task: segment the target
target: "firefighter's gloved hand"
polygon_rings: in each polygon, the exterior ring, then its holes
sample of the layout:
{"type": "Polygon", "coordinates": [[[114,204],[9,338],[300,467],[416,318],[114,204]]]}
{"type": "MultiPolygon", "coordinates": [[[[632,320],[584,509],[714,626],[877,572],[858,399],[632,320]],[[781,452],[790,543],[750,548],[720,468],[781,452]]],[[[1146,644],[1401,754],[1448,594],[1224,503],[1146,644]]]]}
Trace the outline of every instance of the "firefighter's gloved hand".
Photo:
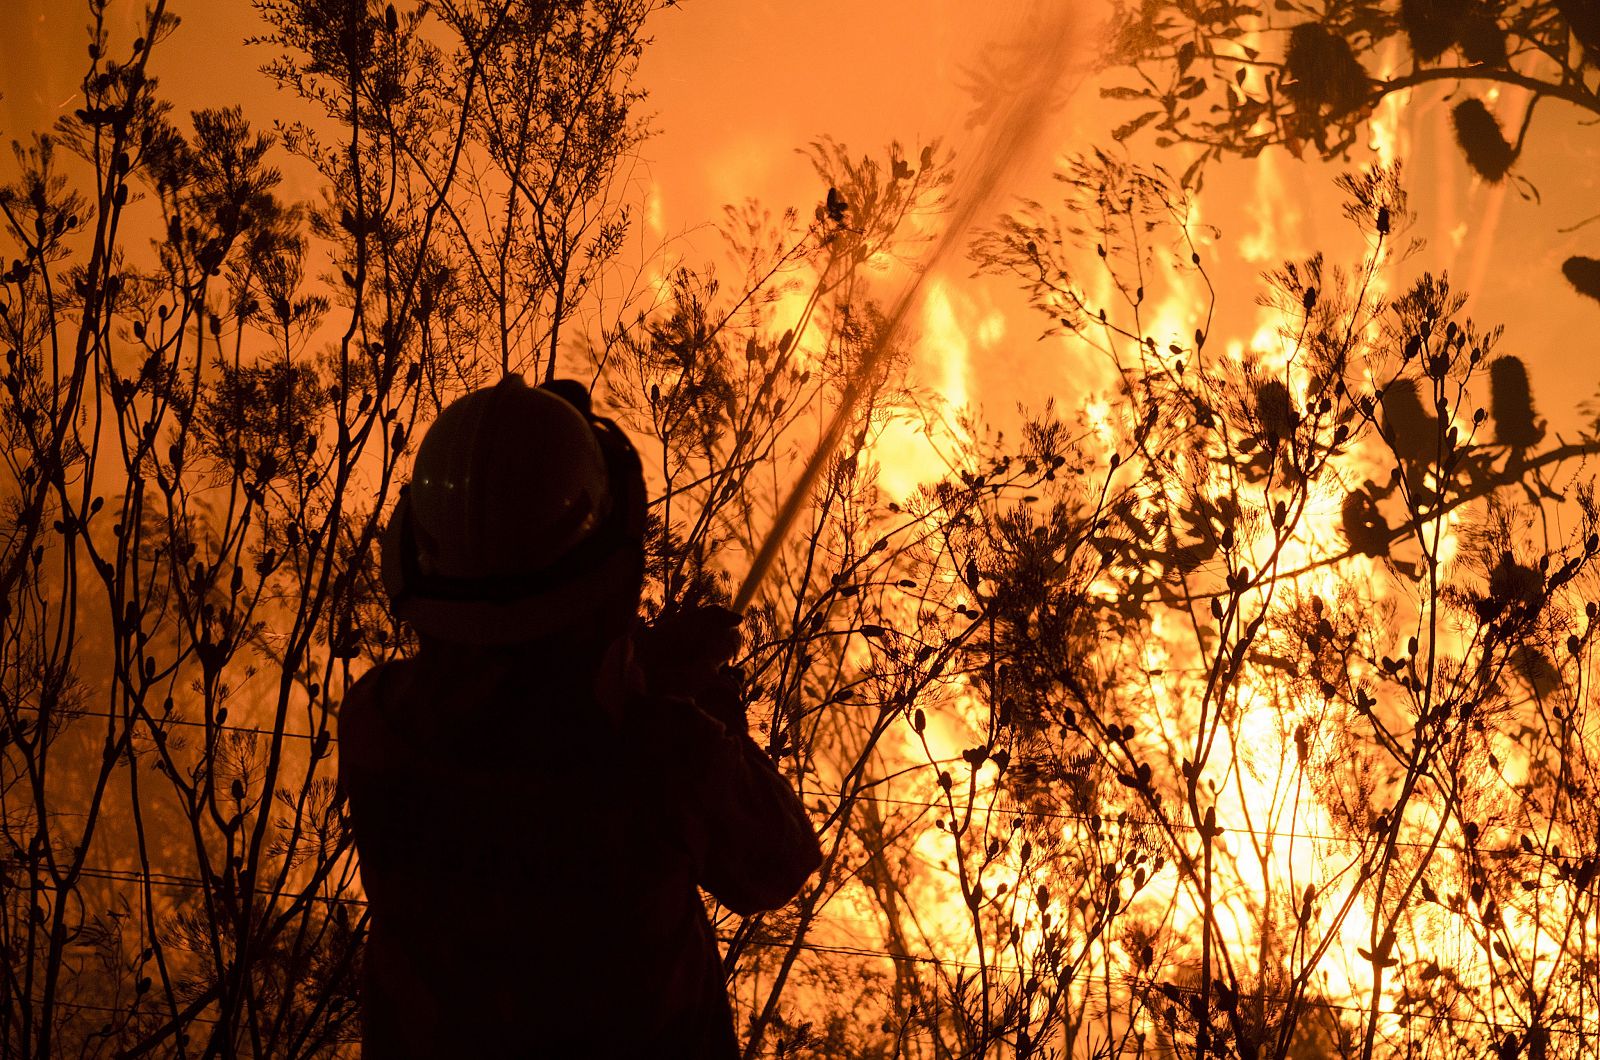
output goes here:
{"type": "Polygon", "coordinates": [[[727,665],[741,648],[740,615],[719,605],[668,610],[635,636],[635,654],[649,690],[654,694],[687,697],[731,728],[744,732],[744,711],[737,672],[727,665]]]}

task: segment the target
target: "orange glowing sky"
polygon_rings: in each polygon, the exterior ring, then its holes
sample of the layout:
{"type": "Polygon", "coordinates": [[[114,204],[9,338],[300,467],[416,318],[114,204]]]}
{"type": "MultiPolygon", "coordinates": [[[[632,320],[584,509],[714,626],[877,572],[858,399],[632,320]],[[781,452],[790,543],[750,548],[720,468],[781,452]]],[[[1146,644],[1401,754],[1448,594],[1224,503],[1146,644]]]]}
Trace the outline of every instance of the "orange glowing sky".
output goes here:
{"type": "MultiPolygon", "coordinates": [[[[981,44],[1012,31],[1025,0],[686,0],[656,17],[640,74],[656,129],[629,177],[639,201],[638,259],[643,267],[660,269],[656,247],[692,266],[719,255],[715,226],[723,204],[756,197],[777,211],[793,205],[804,219],[827,192],[797,149],[824,135],[879,157],[892,139],[911,153],[936,138],[957,149],[957,177],[977,136],[966,128],[965,70],[978,59],[981,44]]],[[[1600,134],[1550,105],[1540,116],[1518,171],[1527,182],[1488,186],[1470,176],[1456,149],[1448,115],[1453,100],[1446,86],[1419,93],[1394,110],[1393,149],[1407,163],[1417,235],[1429,246],[1387,278],[1390,291],[1420,270],[1447,271],[1474,296],[1468,310],[1479,323],[1507,325],[1501,349],[1528,362],[1539,409],[1569,440],[1583,422],[1578,408],[1600,385],[1600,306],[1567,288],[1559,264],[1570,254],[1600,255],[1600,223],[1562,233],[1600,210],[1600,134]]],[[[911,363],[918,382],[976,407],[993,425],[1010,426],[1019,401],[1037,407],[1052,396],[1068,412],[1091,400],[1115,400],[1106,368],[1069,339],[1039,337],[1044,325],[1008,281],[972,278],[970,266],[956,255],[923,288],[910,332],[922,334],[911,363]]],[[[1280,151],[1254,161],[1231,161],[1213,168],[1199,203],[1200,219],[1224,234],[1203,250],[1221,301],[1211,337],[1248,344],[1265,320],[1256,302],[1260,272],[1321,249],[1334,261],[1353,262],[1364,248],[1342,217],[1333,179],[1342,166],[1297,160],[1280,151]]],[[[239,104],[254,121],[313,116],[258,72],[272,52],[244,43],[259,27],[249,0],[168,0],[184,24],[157,55],[155,70],[180,115],[195,108],[239,104]]],[[[44,128],[79,105],[76,82],[86,61],[82,0],[0,0],[0,134],[9,140],[44,128]]],[[[1100,99],[1099,86],[1127,82],[1127,75],[1086,69],[1062,79],[1075,90],[1049,124],[1047,148],[1000,199],[1050,195],[1049,158],[1095,147],[1118,152],[1107,133],[1132,113],[1100,99]]],[[[908,490],[910,474],[935,471],[914,440],[892,434],[879,450],[890,492],[908,490]]],[[[1187,342],[1205,308],[1166,304],[1152,316],[1174,332],[1154,339],[1187,342]]],[[[145,0],[112,0],[110,27],[114,50],[125,52],[145,0]]],[[[940,718],[929,732],[935,759],[956,758],[973,737],[940,718]]],[[[1146,135],[1125,148],[1132,158],[1182,172],[1187,156],[1157,149],[1146,135]]],[[[284,159],[286,198],[314,199],[319,188],[306,169],[284,159]]],[[[1086,32],[1105,14],[1110,0],[1054,0],[1079,6],[1086,32]]],[[[1283,749],[1282,733],[1263,730],[1262,747],[1283,749]]],[[[904,273],[889,273],[881,297],[891,299],[904,273]]],[[[1148,673],[1160,674],[1167,660],[1149,655],[1148,673]]],[[[1522,100],[1506,98],[1506,114],[1518,113],[1522,100]]],[[[1320,519],[1330,530],[1336,517],[1331,506],[1320,519]]],[[[929,789],[912,786],[904,794],[926,798],[929,789]]],[[[1296,826],[1317,831],[1314,816],[1296,826]]]]}
{"type": "MultiPolygon", "coordinates": [[[[793,204],[806,216],[824,192],[797,149],[822,134],[875,154],[892,138],[913,145],[941,136],[958,150],[974,138],[964,128],[963,74],[981,43],[1007,31],[1021,0],[975,5],[948,0],[808,0],[689,0],[657,15],[641,72],[658,133],[643,149],[636,180],[654,199],[659,230],[690,262],[717,252],[710,228],[724,203],[754,196],[778,209],[793,204]]],[[[1598,210],[1599,140],[1552,103],[1540,114],[1517,172],[1533,181],[1542,203],[1512,182],[1492,188],[1470,178],[1452,143],[1448,89],[1434,89],[1399,108],[1398,152],[1408,165],[1419,234],[1430,246],[1409,267],[1447,270],[1471,291],[1476,319],[1507,324],[1504,349],[1528,360],[1541,410],[1559,432],[1576,430],[1579,402],[1595,394],[1595,340],[1600,309],[1560,283],[1559,264],[1568,254],[1600,254],[1600,224],[1562,233],[1598,210]]],[[[1324,245],[1335,258],[1345,229],[1330,182],[1338,166],[1295,161],[1280,151],[1266,163],[1237,161],[1213,169],[1201,205],[1203,220],[1224,230],[1215,251],[1225,337],[1247,340],[1256,327],[1254,276],[1280,256],[1302,255],[1324,245]]],[[[1084,396],[1085,365],[1061,340],[1036,343],[1041,323],[1023,313],[1017,296],[996,283],[969,280],[961,262],[946,267],[951,324],[962,332],[987,330],[973,357],[968,393],[992,417],[1005,419],[1017,401],[1053,393],[1071,406],[1084,396]]],[[[268,51],[243,44],[258,23],[247,0],[171,3],[184,23],[158,56],[157,72],[180,110],[240,102],[256,119],[295,112],[258,71],[268,51]]],[[[73,108],[84,52],[87,8],[69,0],[9,0],[1,14],[0,134],[11,140],[73,108]]],[[[1051,134],[1052,146],[1063,152],[1108,142],[1105,132],[1129,115],[1100,101],[1097,87],[1117,77],[1087,72],[1051,134]]],[[[142,2],[114,0],[109,16],[111,33],[126,44],[142,2]]],[[[1141,138],[1131,145],[1133,157],[1164,161],[1176,172],[1186,160],[1141,138]]],[[[1038,194],[1048,191],[1041,163],[1015,190],[1038,194]]],[[[315,188],[289,166],[288,194],[310,198],[315,188]]],[[[1086,25],[1103,16],[1106,4],[1081,4],[1086,25]]],[[[940,354],[927,349],[918,359],[936,373],[940,354]]],[[[1520,113],[1521,100],[1507,98],[1507,113],[1520,113]]]]}

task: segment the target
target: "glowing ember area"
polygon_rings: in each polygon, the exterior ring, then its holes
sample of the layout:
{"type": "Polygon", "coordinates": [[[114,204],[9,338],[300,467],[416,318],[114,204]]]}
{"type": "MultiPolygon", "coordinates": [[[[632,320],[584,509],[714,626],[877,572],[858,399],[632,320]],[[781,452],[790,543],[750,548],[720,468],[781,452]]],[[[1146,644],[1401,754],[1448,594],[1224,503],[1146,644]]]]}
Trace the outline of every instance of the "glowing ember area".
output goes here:
{"type": "Polygon", "coordinates": [[[440,1053],[881,1058],[1567,1058],[1600,1056],[1600,716],[1591,712],[1600,550],[1595,334],[1600,334],[1600,3],[1379,0],[1364,5],[1143,3],[560,0],[266,0],[211,3],[17,0],[1,16],[0,123],[18,145],[0,180],[0,489],[0,1056],[326,1056],[428,1048],[440,1053]],[[466,394],[559,414],[463,420],[466,394]]]}

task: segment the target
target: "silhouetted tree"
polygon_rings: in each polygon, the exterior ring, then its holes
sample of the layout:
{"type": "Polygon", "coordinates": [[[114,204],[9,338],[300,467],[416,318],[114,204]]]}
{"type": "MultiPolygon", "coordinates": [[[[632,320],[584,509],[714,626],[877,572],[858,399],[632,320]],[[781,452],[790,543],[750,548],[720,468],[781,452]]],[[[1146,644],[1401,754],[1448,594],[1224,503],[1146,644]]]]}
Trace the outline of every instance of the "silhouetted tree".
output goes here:
{"type": "MultiPolygon", "coordinates": [[[[1389,298],[1373,286],[1408,207],[1393,173],[1375,169],[1342,181],[1370,253],[1355,269],[1334,269],[1319,257],[1286,264],[1268,279],[1281,322],[1274,346],[1251,354],[1217,350],[1202,329],[1187,337],[1152,332],[1146,299],[1210,288],[1184,190],[1164,174],[1095,156],[1067,169],[1059,207],[1029,206],[977,243],[980,267],[1019,279],[1051,327],[1105,356],[1117,388],[1100,448],[1109,498],[1088,532],[1100,573],[1090,582],[1040,580],[1001,522],[983,524],[995,556],[986,565],[988,700],[1010,707],[1018,801],[1053,777],[1092,794],[1064,827],[1135,845],[1104,876],[1105,888],[1086,908],[1104,919],[1123,909],[1124,952],[1109,956],[1101,1038],[1084,1043],[1093,1053],[1119,1053],[1144,1026],[1162,1050],[1192,1056],[1391,1055],[1422,1048],[1448,1055],[1578,1055],[1584,1047],[1593,967],[1567,931],[1595,902],[1589,768],[1572,757],[1590,724],[1586,671],[1596,611],[1588,596],[1600,541],[1589,479],[1558,493],[1545,477],[1600,447],[1596,437],[1540,450],[1524,366],[1492,351],[1498,331],[1476,328],[1445,278],[1426,276],[1389,298]],[[1525,529],[1576,499],[1571,530],[1539,539],[1525,529]],[[1085,634],[1049,621],[1066,614],[1085,634]],[[1544,931],[1568,941],[1542,948],[1544,931]]],[[[1042,785],[1059,808],[1067,791],[1042,785]]]]}
{"type": "MultiPolygon", "coordinates": [[[[1211,335],[1205,244],[1181,181],[1097,154],[1063,171],[1060,203],[1026,205],[977,241],[980,267],[1018,282],[1051,330],[1111,369],[1111,389],[1042,401],[1006,432],[956,414],[909,380],[871,278],[883,261],[914,258],[942,209],[952,160],[933,143],[862,155],[826,139],[813,143],[814,203],[777,211],[752,200],[727,210],[721,260],[624,267],[629,154],[646,133],[633,76],[653,4],[640,0],[450,0],[410,9],[355,0],[264,0],[268,73],[320,116],[271,136],[235,107],[174,116],[145,70],[153,49],[181,47],[181,28],[158,2],[135,43],[110,40],[96,0],[82,108],[20,149],[0,197],[10,267],[0,277],[5,508],[0,545],[0,1050],[7,1055],[327,1055],[355,1041],[364,907],[335,776],[337,710],[353,677],[410,646],[377,584],[374,542],[417,434],[452,397],[504,372],[581,375],[634,432],[652,479],[649,615],[724,599],[849,380],[871,366],[865,397],[749,613],[738,673],[753,732],[803,796],[823,837],[825,865],[790,908],[748,919],[714,910],[746,1056],[1047,1056],[1578,1055],[1594,1021],[1596,864],[1591,738],[1593,499],[1571,468],[1600,441],[1547,442],[1528,377],[1441,276],[1383,296],[1377,281],[1408,208],[1392,170],[1351,174],[1343,183],[1370,252],[1348,269],[1315,257],[1275,270],[1264,294],[1280,325],[1276,351],[1234,355],[1211,335]],[[907,426],[944,442],[946,472],[898,497],[880,485],[880,439],[907,426]],[[316,201],[286,202],[278,167],[291,158],[317,176],[316,201]],[[1196,319],[1192,334],[1158,333],[1150,307],[1171,295],[1196,319]]],[[[1345,129],[1370,107],[1337,22],[1292,33],[1284,47],[1327,85],[1276,89],[1301,140],[1345,129]]],[[[1423,27],[1429,47],[1482,49],[1481,29],[1423,27]]]]}
{"type": "Polygon", "coordinates": [[[182,47],[177,18],[155,2],[133,42],[111,39],[102,0],[90,0],[89,58],[76,111],[18,148],[0,206],[13,261],[0,289],[0,331],[8,352],[0,410],[7,502],[0,566],[0,798],[4,812],[0,1050],[7,1055],[305,1055],[330,1053],[356,1037],[356,967],[365,920],[336,778],[333,721],[352,672],[404,645],[376,583],[373,543],[411,434],[441,403],[494,368],[551,373],[565,325],[616,254],[627,217],[615,207],[615,177],[643,130],[630,81],[650,3],[445,3],[405,11],[360,0],[270,0],[259,5],[271,76],[322,113],[322,121],[265,135],[238,107],[175,116],[147,69],[154,50],[182,47]],[[295,153],[322,181],[317,203],[284,202],[276,160],[295,153]]]}
{"type": "MultiPolygon", "coordinates": [[[[1158,146],[1189,144],[1199,149],[1183,181],[1199,186],[1205,162],[1228,153],[1251,157],[1279,145],[1298,155],[1309,149],[1326,158],[1346,157],[1386,97],[1437,83],[1459,91],[1451,119],[1465,161],[1484,181],[1499,182],[1514,174],[1541,102],[1559,102],[1600,117],[1596,78],[1600,65],[1600,9],[1590,0],[1341,0],[1327,5],[1277,0],[1270,6],[1250,3],[1193,3],[1186,0],[1144,0],[1119,5],[1110,27],[1114,40],[1106,67],[1128,73],[1102,95],[1143,105],[1141,113],[1117,131],[1118,140],[1149,127],[1158,146]],[[1503,92],[1505,103],[1492,110],[1485,101],[1490,91],[1503,92]]],[[[1581,293],[1600,300],[1600,259],[1575,255],[1564,264],[1564,276],[1581,293]]],[[[1570,126],[1550,135],[1575,135],[1570,126]]]]}

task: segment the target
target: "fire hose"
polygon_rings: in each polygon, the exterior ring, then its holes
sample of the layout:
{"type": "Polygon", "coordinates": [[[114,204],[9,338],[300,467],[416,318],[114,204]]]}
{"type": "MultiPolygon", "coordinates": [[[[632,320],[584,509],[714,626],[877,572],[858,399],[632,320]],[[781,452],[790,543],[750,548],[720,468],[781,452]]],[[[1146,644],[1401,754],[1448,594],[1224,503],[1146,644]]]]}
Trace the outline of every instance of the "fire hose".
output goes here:
{"type": "Polygon", "coordinates": [[[742,613],[754,598],[862,401],[869,392],[878,367],[899,335],[925,281],[961,242],[975,219],[985,213],[1018,165],[1031,154],[1055,106],[1058,86],[1074,67],[1073,53],[1077,40],[1073,31],[1078,20],[1071,0],[1031,0],[1016,39],[1009,50],[1016,60],[1013,69],[1022,75],[999,103],[971,157],[973,161],[958,183],[950,221],[927,257],[895,299],[878,339],[847,379],[838,402],[816,446],[778,509],[772,526],[755,555],[734,600],[733,609],[742,613]]]}

